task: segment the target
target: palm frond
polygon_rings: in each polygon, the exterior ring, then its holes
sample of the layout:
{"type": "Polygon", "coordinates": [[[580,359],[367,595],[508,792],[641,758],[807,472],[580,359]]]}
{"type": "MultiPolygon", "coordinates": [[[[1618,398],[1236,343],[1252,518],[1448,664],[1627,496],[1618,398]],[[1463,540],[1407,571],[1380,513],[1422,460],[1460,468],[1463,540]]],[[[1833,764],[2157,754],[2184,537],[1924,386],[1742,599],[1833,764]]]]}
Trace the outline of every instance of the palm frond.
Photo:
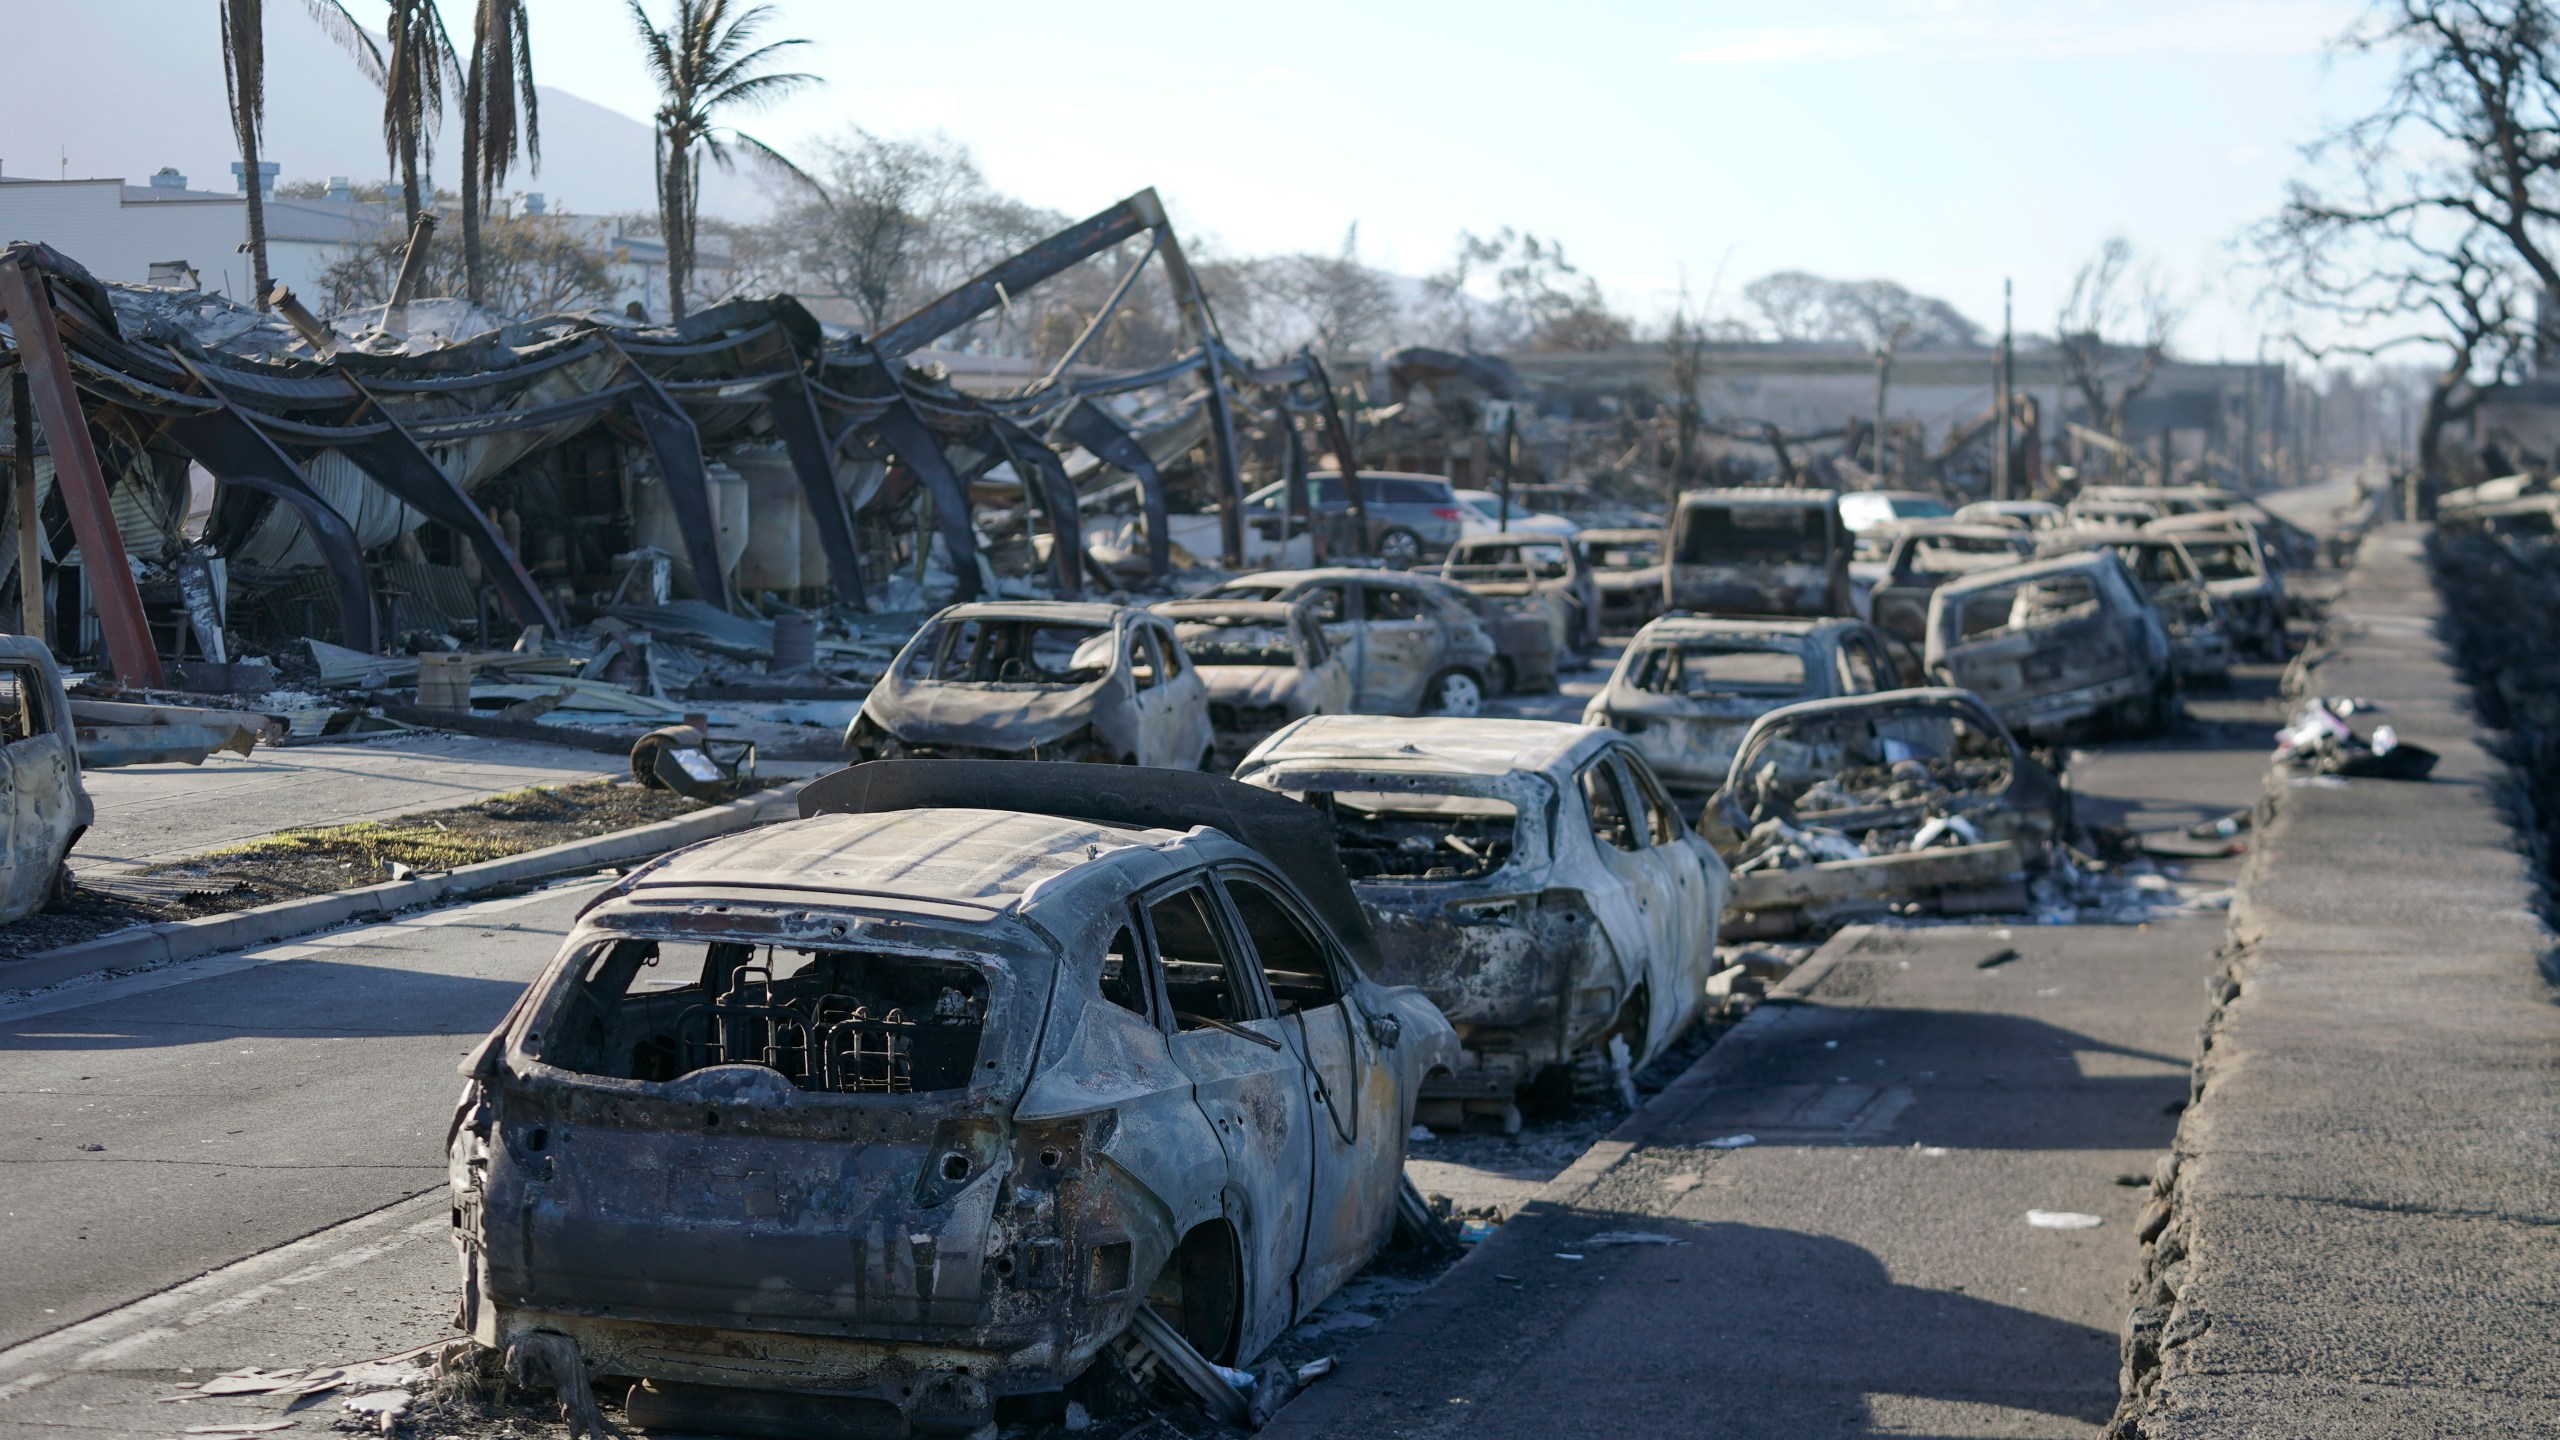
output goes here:
{"type": "Polygon", "coordinates": [[[801,73],[782,73],[750,77],[707,94],[699,106],[706,113],[729,109],[760,110],[782,98],[789,92],[820,80],[818,76],[801,73]]]}
{"type": "Polygon", "coordinates": [[[789,39],[768,44],[724,64],[704,77],[701,86],[706,90],[719,89],[769,63],[776,52],[812,43],[804,39],[789,39]]]}
{"type": "Polygon", "coordinates": [[[339,0],[304,0],[305,9],[328,37],[354,58],[361,73],[378,88],[386,86],[387,70],[383,54],[366,28],[360,24],[339,0]]]}

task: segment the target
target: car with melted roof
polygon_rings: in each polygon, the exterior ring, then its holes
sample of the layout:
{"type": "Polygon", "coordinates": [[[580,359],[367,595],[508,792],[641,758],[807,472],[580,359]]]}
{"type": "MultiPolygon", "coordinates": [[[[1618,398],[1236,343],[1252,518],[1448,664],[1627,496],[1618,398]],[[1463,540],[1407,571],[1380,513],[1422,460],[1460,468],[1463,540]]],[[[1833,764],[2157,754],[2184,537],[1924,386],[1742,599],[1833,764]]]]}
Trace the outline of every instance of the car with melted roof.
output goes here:
{"type": "Polygon", "coordinates": [[[1346,659],[1326,638],[1312,611],[1303,604],[1212,599],[1163,602],[1151,608],[1174,625],[1175,634],[1205,682],[1217,769],[1225,773],[1260,741],[1288,722],[1314,714],[1350,713],[1353,682],[1346,659]]]}
{"type": "Polygon", "coordinates": [[[1278,732],[1238,766],[1237,780],[1300,800],[1329,821],[1336,850],[1379,941],[1379,979],[1418,986],[1455,1023],[1466,1057],[1450,1076],[1425,1081],[1426,1121],[1439,1127],[1486,1115],[1515,1130],[1522,1087],[1547,1095],[1602,1088],[1661,1053],[1693,1021],[1715,966],[1716,927],[1731,886],[1722,861],[1693,831],[1629,738],[1612,730],[1542,721],[1315,717],[1278,732]]]}
{"type": "Polygon", "coordinates": [[[1102,603],[994,601],[954,605],[930,619],[901,651],[847,727],[844,746],[856,759],[991,758],[1076,761],[1196,769],[1213,762],[1206,687],[1168,623],[1140,608],[1102,603]]]}
{"type": "Polygon", "coordinates": [[[1844,618],[1771,620],[1683,615],[1668,615],[1649,624],[1629,643],[1611,677],[1584,709],[1582,723],[1623,733],[1674,794],[1702,795],[1722,784],[1737,747],[1755,719],[1771,710],[1806,701],[1876,692],[1896,685],[1897,670],[1882,638],[1863,622],[1844,618]]]}
{"type": "Polygon", "coordinates": [[[1168,1353],[1244,1366],[1378,1253],[1400,1208],[1402,1164],[1422,1080],[1458,1061],[1451,1026],[1419,991],[1375,981],[1379,953],[1318,815],[1268,793],[1202,774],[929,760],[860,765],[817,780],[800,797],[801,819],[703,843],[641,866],[587,906],[551,964],[462,1065],[468,1082],[447,1135],[452,1224],[462,1276],[459,1325],[483,1346],[566,1345],[575,1369],[635,1379],[625,1415],[651,1431],[988,1435],[1002,1398],[1058,1392],[1125,1335],[1168,1353]]]}
{"type": "Polygon", "coordinates": [[[1475,715],[1500,674],[1496,640],[1471,600],[1438,578],[1346,566],[1308,570],[1262,572],[1234,577],[1208,589],[1201,598],[1264,600],[1308,605],[1332,648],[1348,657],[1353,686],[1353,708],[1362,713],[1475,715]]]}

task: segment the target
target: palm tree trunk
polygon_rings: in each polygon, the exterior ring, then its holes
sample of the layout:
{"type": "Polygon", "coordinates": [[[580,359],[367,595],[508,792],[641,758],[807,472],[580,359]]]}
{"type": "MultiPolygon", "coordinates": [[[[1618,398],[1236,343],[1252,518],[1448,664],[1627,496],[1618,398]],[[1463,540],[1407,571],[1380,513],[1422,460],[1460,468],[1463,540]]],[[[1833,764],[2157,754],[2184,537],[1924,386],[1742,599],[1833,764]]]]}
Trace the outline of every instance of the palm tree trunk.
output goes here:
{"type": "Polygon", "coordinates": [[[269,295],[273,288],[263,210],[263,177],[254,125],[243,125],[241,137],[245,176],[247,240],[251,258],[256,307],[261,311],[269,309],[269,295]]]}
{"type": "Polygon", "coordinates": [[[461,205],[466,299],[475,307],[481,304],[484,290],[480,228],[483,200],[480,183],[482,136],[481,110],[484,97],[484,57],[477,33],[466,75],[463,108],[461,205]]]}
{"type": "Polygon", "coordinates": [[[401,138],[399,159],[404,211],[404,233],[414,232],[422,206],[416,135],[414,131],[404,132],[401,138]]]}
{"type": "Polygon", "coordinates": [[[691,266],[692,171],[687,162],[690,146],[672,143],[666,147],[666,171],[661,181],[663,238],[666,250],[670,321],[681,321],[686,315],[686,294],[691,266]]]}

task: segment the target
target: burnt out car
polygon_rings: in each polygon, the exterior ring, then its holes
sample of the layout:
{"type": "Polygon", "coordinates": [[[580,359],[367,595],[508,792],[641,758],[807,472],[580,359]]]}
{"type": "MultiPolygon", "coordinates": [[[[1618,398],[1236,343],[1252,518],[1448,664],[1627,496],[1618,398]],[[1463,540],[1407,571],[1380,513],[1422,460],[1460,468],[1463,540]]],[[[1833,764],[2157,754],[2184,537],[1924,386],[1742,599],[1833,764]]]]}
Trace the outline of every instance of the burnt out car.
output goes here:
{"type": "Polygon", "coordinates": [[[2285,622],[2289,607],[2280,564],[2245,513],[2229,510],[2172,516],[2146,524],[2145,531],[2174,535],[2195,564],[2235,646],[2260,660],[2283,661],[2288,655],[2285,622]]]}
{"type": "Polygon", "coordinates": [[[1843,524],[1834,491],[1784,488],[1731,488],[1684,491],[1675,507],[1668,528],[1664,608],[1721,614],[1793,616],[1853,615],[1852,534],[1843,524]]]}
{"type": "Polygon", "coordinates": [[[1419,986],[1457,1026],[1466,1061],[1450,1076],[1425,1082],[1426,1121],[1446,1127],[1479,1113],[1516,1129],[1521,1087],[1585,1088],[1643,1064],[1682,1033],[1702,999],[1729,884],[1722,861],[1691,829],[1627,738],[1613,731],[1542,721],[1323,717],[1289,726],[1245,759],[1236,778],[1302,800],[1329,819],[1337,850],[1379,941],[1381,979],[1419,986]]]}
{"type": "Polygon", "coordinates": [[[1330,645],[1310,610],[1304,605],[1234,600],[1195,600],[1163,602],[1152,609],[1174,624],[1176,634],[1206,685],[1217,767],[1225,771],[1279,727],[1307,715],[1349,713],[1353,684],[1346,659],[1330,645]]]}
{"type": "Polygon", "coordinates": [[[1875,692],[1895,685],[1897,673],[1880,638],[1863,622],[1847,619],[1771,620],[1675,615],[1653,621],[1631,641],[1606,685],[1585,707],[1583,724],[1610,728],[1626,735],[1664,783],[1678,794],[1705,795],[1723,783],[1737,748],[1755,719],[1773,709],[1810,700],[1875,692]]]}
{"type": "Polygon", "coordinates": [[[2051,770],[2020,744],[1980,698],[1959,689],[1927,688],[1807,703],[1771,711],[1752,726],[1722,787],[1702,813],[1701,829],[1731,864],[1734,890],[1724,924],[1730,936],[1769,936],[1880,914],[1890,905],[1956,914],[2025,909],[2027,880],[2046,869],[2071,827],[2068,793],[2051,770]]]}
{"type": "Polygon", "coordinates": [[[954,605],[930,619],[901,651],[846,730],[845,747],[856,759],[995,758],[1080,761],[1194,769],[1214,763],[1205,685],[1166,621],[1134,607],[1094,603],[1002,601],[954,605]]]}
{"type": "Polygon", "coordinates": [[[1265,572],[1235,577],[1211,588],[1200,598],[1268,600],[1308,605],[1329,643],[1348,658],[1353,678],[1354,708],[1364,713],[1475,715],[1497,676],[1497,645],[1475,607],[1436,578],[1346,567],[1311,570],[1265,572]]]}
{"type": "Polygon", "coordinates": [[[1318,816],[1266,793],[1198,774],[948,761],[857,765],[803,791],[803,819],[697,845],[636,870],[588,906],[552,964],[462,1066],[469,1079],[448,1137],[463,1328],[484,1346],[563,1336],[587,1371],[637,1379],[625,1412],[641,1427],[773,1434],[992,1435],[997,1400],[1067,1386],[1117,1337],[1157,1326],[1220,1364],[1244,1364],[1372,1257],[1391,1230],[1419,1082],[1457,1059],[1451,1027],[1419,992],[1369,980],[1373,943],[1318,816]]]}
{"type": "Polygon", "coordinates": [[[2169,633],[2145,594],[2112,549],[2082,551],[1956,580],[1932,594],[1925,665],[1934,682],[1975,692],[2012,729],[2046,737],[2096,719],[2136,733],[2158,729],[2175,720],[2179,691],[2169,633]]]}
{"type": "Polygon", "coordinates": [[[1442,578],[1487,598],[1506,611],[1538,615],[1546,624],[1555,650],[1560,654],[1588,650],[1598,645],[1598,591],[1591,572],[1567,536],[1503,533],[1467,537],[1452,546],[1439,572],[1442,578]]]}
{"type": "Polygon", "coordinates": [[[2177,534],[2144,529],[2091,525],[2054,532],[2044,540],[2039,553],[2048,555],[2101,547],[2113,551],[2144,590],[2169,634],[2179,675],[2199,679],[2227,679],[2233,646],[2227,622],[2198,565],[2177,534]]]}
{"type": "Polygon", "coordinates": [[[1574,541],[1591,573],[1599,599],[1599,626],[1604,633],[1627,634],[1655,618],[1663,609],[1664,574],[1662,556],[1662,532],[1657,529],[1586,529],[1577,534],[1574,541]]]}
{"type": "Polygon", "coordinates": [[[67,856],[94,819],[94,806],[83,785],[75,722],[56,661],[43,641],[32,637],[0,635],[0,775],[5,777],[6,846],[0,846],[0,923],[12,922],[44,908],[68,889],[67,856]]]}
{"type": "Polygon", "coordinates": [[[1870,587],[1866,612],[1877,629],[1908,646],[1924,644],[1929,594],[1950,579],[2022,563],[2035,555],[2036,539],[2015,527],[1948,521],[1916,521],[1897,527],[1887,540],[1884,557],[1866,578],[1870,587]]]}

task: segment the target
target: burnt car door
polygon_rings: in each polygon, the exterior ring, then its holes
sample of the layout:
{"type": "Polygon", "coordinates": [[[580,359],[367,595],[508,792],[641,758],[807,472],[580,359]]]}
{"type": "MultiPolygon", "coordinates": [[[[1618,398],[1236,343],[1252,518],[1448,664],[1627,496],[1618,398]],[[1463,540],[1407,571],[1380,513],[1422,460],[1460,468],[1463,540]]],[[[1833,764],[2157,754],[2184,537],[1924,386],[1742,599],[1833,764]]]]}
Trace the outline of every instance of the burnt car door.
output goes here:
{"type": "MultiPolygon", "coordinates": [[[[1573,789],[1587,825],[1593,862],[1573,872],[1574,885],[1585,894],[1617,965],[1615,975],[1586,974],[1576,977],[1571,1005],[1576,1042],[1609,1027],[1639,985],[1649,981],[1678,921],[1659,857],[1648,854],[1649,840],[1629,785],[1609,752],[1592,757],[1575,773],[1573,789]]],[[[1660,999],[1652,996],[1644,1017],[1645,1033],[1630,1041],[1638,1061],[1654,1040],[1652,1014],[1660,999]]]]}
{"type": "Polygon", "coordinates": [[[1409,713],[1423,706],[1425,686],[1439,667],[1444,647],[1438,619],[1420,592],[1401,586],[1367,581],[1360,586],[1364,650],[1357,693],[1358,709],[1368,713],[1409,713]]]}
{"type": "Polygon", "coordinates": [[[0,785],[7,786],[9,827],[6,845],[0,847],[0,917],[14,918],[41,908],[51,895],[56,870],[76,828],[77,788],[73,738],[57,697],[58,689],[39,665],[22,662],[0,662],[0,785]]]}
{"type": "Polygon", "coordinates": [[[1297,1294],[1308,1299],[1330,1294],[1374,1253],[1392,1222],[1404,1145],[1404,1118],[1395,1076],[1349,992],[1358,974],[1292,896],[1264,878],[1240,869],[1221,875],[1234,914],[1264,976],[1284,1035],[1302,1063],[1314,1209],[1298,1270],[1297,1294]]]}
{"type": "Polygon", "coordinates": [[[1895,677],[1898,668],[1881,652],[1872,636],[1865,632],[1852,630],[1839,635],[1839,694],[1846,695],[1873,693],[1895,687],[1890,677],[1895,677]]]}
{"type": "Polygon", "coordinates": [[[1139,724],[1138,761],[1143,765],[1171,768],[1197,768],[1209,749],[1203,686],[1171,632],[1152,622],[1142,621],[1129,625],[1126,642],[1139,724]]]}
{"type": "Polygon", "coordinates": [[[1292,613],[1289,624],[1302,671],[1306,674],[1308,714],[1350,714],[1353,708],[1354,685],[1349,652],[1337,647],[1321,625],[1315,622],[1310,609],[1292,613]]]}
{"type": "MultiPolygon", "coordinates": [[[[1657,940],[1643,963],[1649,1003],[1646,1042],[1656,1044],[1675,1030],[1704,989],[1716,906],[1703,865],[1704,848],[1690,844],[1686,825],[1640,755],[1620,747],[1608,757],[1620,776],[1642,848],[1633,854],[1648,873],[1639,904],[1652,921],[1650,933],[1657,940]],[[1650,906],[1643,904],[1648,890],[1653,896],[1650,906]]],[[[1641,1045],[1634,1059],[1640,1064],[1647,1057],[1641,1045]]]]}
{"type": "Polygon", "coordinates": [[[1295,1319],[1293,1277],[1305,1242],[1310,1195],[1308,1095],[1303,1066],[1270,1011],[1253,954],[1234,932],[1223,906],[1205,878],[1196,876],[1149,895],[1144,903],[1149,945],[1159,971],[1174,1060],[1191,1078],[1196,1099],[1227,1159],[1224,1209],[1237,1237],[1243,1271],[1235,1354],[1253,1354],[1295,1319]]]}
{"type": "Polygon", "coordinates": [[[1280,598],[1305,605],[1331,649],[1340,657],[1351,685],[1352,699],[1356,703],[1367,653],[1363,631],[1349,594],[1352,588],[1340,582],[1324,582],[1291,592],[1280,598]]]}

